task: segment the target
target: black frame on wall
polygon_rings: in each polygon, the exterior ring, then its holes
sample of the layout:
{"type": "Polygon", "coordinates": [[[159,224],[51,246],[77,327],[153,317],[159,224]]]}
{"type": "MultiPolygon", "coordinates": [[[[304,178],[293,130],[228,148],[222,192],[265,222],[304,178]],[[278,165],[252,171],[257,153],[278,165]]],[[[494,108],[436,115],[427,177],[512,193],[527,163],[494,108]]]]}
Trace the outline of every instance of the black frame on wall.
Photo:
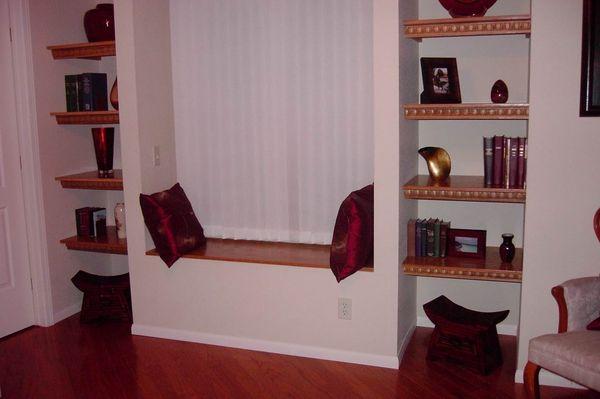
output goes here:
{"type": "Polygon", "coordinates": [[[600,116],[600,0],[584,0],[583,5],[582,56],[581,84],[580,103],[580,116],[600,116]]]}

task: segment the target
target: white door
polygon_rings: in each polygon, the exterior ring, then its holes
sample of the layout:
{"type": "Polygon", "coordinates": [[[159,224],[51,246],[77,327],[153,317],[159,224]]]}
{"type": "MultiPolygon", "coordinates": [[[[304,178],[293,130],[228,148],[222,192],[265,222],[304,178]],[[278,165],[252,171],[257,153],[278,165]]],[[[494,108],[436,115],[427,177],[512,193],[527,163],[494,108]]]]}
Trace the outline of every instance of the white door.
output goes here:
{"type": "Polygon", "coordinates": [[[32,290],[31,285],[24,212],[16,115],[16,111],[9,25],[8,0],[0,0],[0,337],[7,335],[32,325],[34,319],[32,290]]]}

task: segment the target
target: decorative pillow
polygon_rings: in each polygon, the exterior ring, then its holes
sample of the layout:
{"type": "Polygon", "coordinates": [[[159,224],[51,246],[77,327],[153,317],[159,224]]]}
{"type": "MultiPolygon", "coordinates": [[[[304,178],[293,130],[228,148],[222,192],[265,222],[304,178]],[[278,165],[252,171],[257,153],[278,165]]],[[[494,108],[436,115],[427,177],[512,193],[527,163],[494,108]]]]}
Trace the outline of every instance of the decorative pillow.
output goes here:
{"type": "Polygon", "coordinates": [[[374,185],[372,184],[353,192],[342,202],[337,215],[331,246],[330,261],[330,267],[338,282],[366,266],[373,256],[374,236],[374,185]]]}
{"type": "Polygon", "coordinates": [[[600,317],[597,318],[589,323],[586,328],[588,329],[586,330],[600,330],[600,317]]]}
{"type": "Polygon", "coordinates": [[[167,190],[149,195],[140,194],[140,203],[145,223],[161,258],[169,267],[184,254],[200,246],[204,245],[206,241],[203,230],[184,191],[178,182],[173,187],[167,190]]]}

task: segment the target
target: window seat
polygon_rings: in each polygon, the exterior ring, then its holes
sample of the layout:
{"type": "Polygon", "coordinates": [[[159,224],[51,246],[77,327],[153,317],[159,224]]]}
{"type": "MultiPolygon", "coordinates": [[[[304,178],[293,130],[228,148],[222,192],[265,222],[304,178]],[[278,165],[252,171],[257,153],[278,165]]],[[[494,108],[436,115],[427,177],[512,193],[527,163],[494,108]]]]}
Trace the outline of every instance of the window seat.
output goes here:
{"type": "MultiPolygon", "coordinates": [[[[277,242],[242,240],[207,238],[206,245],[183,256],[183,258],[215,260],[223,261],[238,262],[316,268],[329,268],[330,245],[321,245],[277,242]]],[[[158,256],[156,248],[146,252],[147,255],[158,256]]],[[[374,271],[373,264],[360,270],[370,272],[374,271]]]]}

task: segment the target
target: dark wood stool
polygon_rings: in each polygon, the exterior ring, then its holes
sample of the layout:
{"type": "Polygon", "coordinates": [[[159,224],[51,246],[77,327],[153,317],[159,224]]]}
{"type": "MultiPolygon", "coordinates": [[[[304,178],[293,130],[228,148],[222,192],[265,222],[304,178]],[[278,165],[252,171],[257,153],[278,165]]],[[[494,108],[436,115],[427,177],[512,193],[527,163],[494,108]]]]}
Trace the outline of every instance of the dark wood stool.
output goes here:
{"type": "Polygon", "coordinates": [[[84,271],[79,271],[71,280],[76,287],[84,293],[81,313],[80,318],[81,322],[89,322],[98,319],[105,318],[118,319],[132,322],[129,273],[115,276],[103,276],[91,274],[84,271]]]}
{"type": "Polygon", "coordinates": [[[471,310],[457,305],[443,295],[423,305],[425,313],[434,324],[435,328],[430,339],[427,356],[427,360],[450,359],[476,369],[485,376],[496,367],[502,364],[502,356],[496,326],[508,316],[510,310],[486,313],[471,310]]]}

